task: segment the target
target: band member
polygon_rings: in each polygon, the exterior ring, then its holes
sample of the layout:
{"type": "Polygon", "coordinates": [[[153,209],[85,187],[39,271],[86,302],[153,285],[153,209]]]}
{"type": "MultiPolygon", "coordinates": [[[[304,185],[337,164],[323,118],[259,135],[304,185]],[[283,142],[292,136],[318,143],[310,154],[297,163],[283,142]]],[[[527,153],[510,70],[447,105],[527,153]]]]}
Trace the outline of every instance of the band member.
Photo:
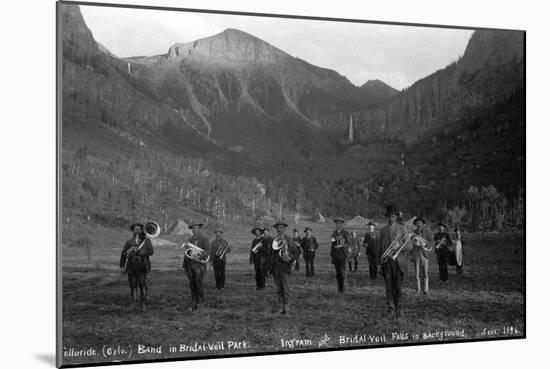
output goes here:
{"type": "MultiPolygon", "coordinates": [[[[418,247],[414,247],[411,251],[411,256],[415,267],[416,287],[416,293],[417,295],[422,293],[429,294],[429,278],[428,274],[429,266],[429,261],[427,252],[424,248],[418,247]]],[[[431,235],[428,229],[424,227],[425,223],[424,219],[419,217],[414,220],[415,229],[414,233],[425,239],[427,241],[431,241],[431,235]]]]}
{"type": "MultiPolygon", "coordinates": [[[[299,252],[301,256],[302,252],[300,244],[301,246],[301,237],[299,237],[299,230],[295,228],[293,231],[293,239],[294,243],[297,247],[299,252]]],[[[298,272],[299,272],[300,268],[300,259],[299,257],[296,259],[295,266],[295,271],[298,272]]]]}
{"type": "Polygon", "coordinates": [[[376,279],[378,272],[378,265],[380,262],[379,237],[375,229],[375,224],[371,220],[368,224],[369,229],[366,233],[363,240],[363,245],[365,248],[365,252],[367,256],[369,265],[369,273],[371,279],[376,279]]]}
{"type": "Polygon", "coordinates": [[[358,258],[360,255],[360,241],[357,236],[357,233],[354,231],[352,231],[351,234],[349,250],[348,263],[349,271],[352,272],[356,272],[358,267],[358,258]]]}
{"type": "MultiPolygon", "coordinates": [[[[187,277],[188,277],[192,300],[192,304],[188,310],[196,310],[204,300],[203,281],[204,276],[206,273],[206,264],[188,257],[184,257],[182,266],[186,271],[187,277]]],[[[202,229],[203,223],[197,222],[190,222],[189,228],[192,232],[192,236],[189,238],[188,242],[202,249],[203,251],[203,255],[210,255],[210,244],[208,238],[202,234],[202,229]]]]}
{"type": "Polygon", "coordinates": [[[249,260],[250,264],[254,264],[256,287],[257,290],[261,290],[265,288],[265,282],[267,258],[268,245],[264,236],[264,229],[256,227],[251,230],[251,231],[255,236],[251,244],[251,248],[249,260]]]}
{"type": "Polygon", "coordinates": [[[278,298],[280,306],[279,314],[287,314],[289,310],[288,306],[289,292],[288,277],[291,272],[292,263],[298,258],[300,254],[298,248],[294,243],[293,239],[285,234],[285,231],[288,225],[282,221],[278,221],[274,226],[276,230],[276,236],[268,249],[268,267],[272,273],[277,290],[278,298]]]}
{"type": "Polygon", "coordinates": [[[154,250],[150,240],[143,231],[143,225],[139,223],[135,223],[130,226],[132,233],[132,238],[126,241],[121,254],[120,261],[121,273],[128,273],[128,278],[131,294],[131,300],[136,301],[137,288],[139,287],[140,293],[140,298],[142,305],[148,298],[147,275],[151,270],[151,265],[149,257],[153,254],[154,250]]]}
{"type": "Polygon", "coordinates": [[[211,243],[211,252],[210,261],[213,266],[215,276],[216,288],[220,289],[224,288],[225,284],[225,276],[226,256],[231,250],[228,241],[223,238],[223,230],[217,229],[215,232],[216,239],[211,243]]]}
{"type": "Polygon", "coordinates": [[[452,244],[452,241],[449,235],[446,231],[447,228],[445,224],[441,223],[437,223],[438,231],[434,236],[435,245],[435,252],[437,256],[439,271],[439,281],[448,281],[448,270],[449,252],[449,248],[452,244]]]}
{"type": "MultiPolygon", "coordinates": [[[[390,257],[385,260],[381,260],[382,275],[383,275],[386,287],[386,296],[388,311],[390,315],[397,318],[401,316],[401,306],[400,301],[402,294],[402,282],[407,269],[407,253],[411,248],[411,244],[409,241],[402,249],[395,260],[390,257]]],[[[380,243],[381,247],[380,251],[383,253],[395,242],[399,243],[405,235],[406,232],[405,227],[397,222],[398,215],[397,208],[393,205],[386,206],[386,217],[389,223],[381,229],[380,236],[380,243]]]]}
{"type": "Polygon", "coordinates": [[[333,219],[337,229],[331,234],[331,249],[330,254],[335,270],[339,293],[344,293],[346,261],[349,255],[349,241],[351,237],[347,231],[343,229],[344,219],[340,218],[333,219]]]}
{"type": "Polygon", "coordinates": [[[314,261],[317,249],[318,249],[318,243],[315,237],[312,236],[312,229],[308,227],[304,228],[305,237],[301,241],[301,247],[303,254],[303,256],[305,263],[306,272],[305,273],[306,277],[313,277],[315,274],[314,261]]]}

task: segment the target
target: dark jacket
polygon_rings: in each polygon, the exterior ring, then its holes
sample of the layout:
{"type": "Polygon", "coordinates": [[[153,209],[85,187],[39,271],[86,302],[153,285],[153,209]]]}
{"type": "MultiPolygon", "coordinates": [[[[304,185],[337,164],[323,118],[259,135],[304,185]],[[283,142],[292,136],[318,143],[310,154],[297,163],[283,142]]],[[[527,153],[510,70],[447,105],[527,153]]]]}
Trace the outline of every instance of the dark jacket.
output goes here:
{"type": "Polygon", "coordinates": [[[367,232],[364,237],[363,244],[365,248],[365,252],[367,256],[377,258],[382,254],[380,252],[379,235],[377,231],[370,232],[372,231],[367,231],[367,232]]]}
{"type": "Polygon", "coordinates": [[[139,261],[143,263],[145,267],[146,272],[151,272],[151,265],[150,261],[149,256],[153,255],[154,250],[151,242],[149,238],[140,237],[139,239],[133,238],[127,240],[123,248],[120,259],[120,268],[126,267],[126,272],[131,272],[132,264],[126,262],[127,258],[137,257],[139,261]]]}
{"type": "Polygon", "coordinates": [[[250,254],[249,260],[251,264],[253,261],[264,263],[267,261],[268,250],[270,246],[268,238],[261,236],[263,237],[255,238],[251,241],[250,254]],[[261,245],[255,254],[252,250],[259,244],[261,245]]]}
{"type": "MultiPolygon", "coordinates": [[[[224,246],[228,245],[228,241],[222,238],[220,239],[217,238],[212,241],[211,245],[210,261],[219,260],[221,260],[216,255],[216,254],[219,249],[221,253],[224,246]]],[[[224,262],[226,262],[226,257],[227,255],[231,250],[230,246],[228,246],[227,250],[221,259],[224,262]]]]}
{"type": "Polygon", "coordinates": [[[312,237],[304,237],[301,241],[300,247],[301,247],[303,254],[304,259],[306,259],[310,257],[314,257],[319,246],[317,241],[315,237],[311,236],[312,237]]]}
{"type": "Polygon", "coordinates": [[[436,254],[440,254],[441,256],[445,257],[448,255],[449,251],[449,247],[452,246],[452,242],[451,238],[447,232],[436,232],[434,236],[435,245],[438,245],[441,241],[442,239],[446,239],[445,240],[438,249],[435,249],[436,254]]]}
{"type": "MultiPolygon", "coordinates": [[[[204,252],[207,256],[211,254],[210,244],[208,238],[202,234],[196,234],[198,235],[194,235],[189,238],[188,242],[204,250],[204,252]]],[[[190,264],[191,264],[206,265],[204,264],[199,262],[191,259],[187,257],[184,257],[183,263],[183,267],[185,267],[190,264]]]]}
{"type": "Polygon", "coordinates": [[[298,236],[293,238],[294,243],[297,247],[300,254],[301,255],[303,251],[301,247],[301,244],[302,238],[298,236]]]}
{"type": "Polygon", "coordinates": [[[298,258],[300,254],[298,247],[295,244],[293,238],[286,235],[284,235],[285,240],[288,246],[288,250],[290,257],[290,261],[286,261],[281,258],[279,254],[280,252],[279,250],[275,250],[270,246],[268,249],[267,259],[268,269],[272,270],[275,268],[280,268],[285,274],[290,274],[292,265],[298,258]]]}
{"type": "Polygon", "coordinates": [[[336,259],[343,260],[347,259],[349,255],[349,251],[351,236],[346,230],[342,229],[341,231],[335,230],[331,235],[331,246],[330,255],[333,260],[336,259]]]}

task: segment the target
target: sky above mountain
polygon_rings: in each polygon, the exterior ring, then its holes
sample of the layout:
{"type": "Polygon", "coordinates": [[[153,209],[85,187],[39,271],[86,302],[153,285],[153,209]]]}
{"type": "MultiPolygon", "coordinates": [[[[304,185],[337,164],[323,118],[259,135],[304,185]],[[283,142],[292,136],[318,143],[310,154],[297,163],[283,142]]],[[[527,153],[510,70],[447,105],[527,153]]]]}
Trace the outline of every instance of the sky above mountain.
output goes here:
{"type": "Polygon", "coordinates": [[[353,83],[360,86],[368,80],[379,79],[397,89],[401,89],[447,65],[461,56],[473,31],[452,29],[322,21],[227,15],[88,6],[81,6],[82,14],[96,41],[100,42],[111,52],[120,57],[165,54],[174,43],[192,41],[219,33],[228,28],[235,28],[252,34],[292,55],[319,66],[332,69],[345,76],[353,83]]]}

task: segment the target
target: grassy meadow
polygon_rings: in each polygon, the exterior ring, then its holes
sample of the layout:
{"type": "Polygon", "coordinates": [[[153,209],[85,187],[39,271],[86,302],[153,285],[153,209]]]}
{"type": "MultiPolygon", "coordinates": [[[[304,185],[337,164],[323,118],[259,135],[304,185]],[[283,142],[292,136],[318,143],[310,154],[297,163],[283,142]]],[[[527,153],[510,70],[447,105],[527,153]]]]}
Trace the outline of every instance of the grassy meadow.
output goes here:
{"type": "MultiPolygon", "coordinates": [[[[126,276],[120,273],[118,265],[121,249],[130,231],[80,223],[64,226],[64,237],[71,238],[86,235],[94,239],[92,248],[63,246],[63,332],[64,364],[121,360],[137,360],[242,354],[247,353],[379,345],[518,336],[524,335],[524,234],[467,234],[464,241],[465,253],[464,273],[457,276],[454,267],[449,267],[449,281],[438,282],[437,262],[432,252],[430,262],[430,278],[431,296],[415,296],[414,268],[411,263],[404,283],[403,318],[390,319],[386,312],[384,283],[381,277],[374,281],[369,280],[366,256],[361,254],[358,271],[347,275],[347,291],[342,295],[337,294],[336,280],[329,256],[329,239],[333,223],[300,223],[300,230],[307,225],[312,226],[320,244],[316,262],[316,277],[306,279],[303,259],[300,272],[291,274],[290,315],[282,316],[273,313],[277,307],[276,289],[270,276],[265,290],[255,291],[253,268],[248,262],[251,235],[248,229],[236,227],[226,230],[226,238],[231,242],[232,250],[228,257],[226,288],[221,291],[215,290],[213,269],[209,265],[205,280],[205,304],[196,312],[181,311],[190,301],[190,291],[181,264],[180,247],[157,247],[151,259],[153,270],[149,275],[149,293],[151,300],[144,310],[130,301],[126,276]]],[[[183,237],[160,236],[180,244],[183,237]]],[[[356,229],[361,237],[365,231],[356,229]]]]}

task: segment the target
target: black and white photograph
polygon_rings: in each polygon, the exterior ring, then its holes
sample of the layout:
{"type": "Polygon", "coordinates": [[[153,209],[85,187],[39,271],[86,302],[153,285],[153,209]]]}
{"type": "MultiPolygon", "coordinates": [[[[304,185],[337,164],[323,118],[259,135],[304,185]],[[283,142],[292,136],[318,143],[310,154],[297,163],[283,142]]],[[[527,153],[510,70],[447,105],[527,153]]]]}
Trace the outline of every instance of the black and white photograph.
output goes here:
{"type": "Polygon", "coordinates": [[[59,1],[57,5],[57,365],[65,367],[153,361],[182,360],[514,339],[526,338],[526,32],[520,29],[480,28],[316,17],[311,14],[288,15],[59,1]]]}

